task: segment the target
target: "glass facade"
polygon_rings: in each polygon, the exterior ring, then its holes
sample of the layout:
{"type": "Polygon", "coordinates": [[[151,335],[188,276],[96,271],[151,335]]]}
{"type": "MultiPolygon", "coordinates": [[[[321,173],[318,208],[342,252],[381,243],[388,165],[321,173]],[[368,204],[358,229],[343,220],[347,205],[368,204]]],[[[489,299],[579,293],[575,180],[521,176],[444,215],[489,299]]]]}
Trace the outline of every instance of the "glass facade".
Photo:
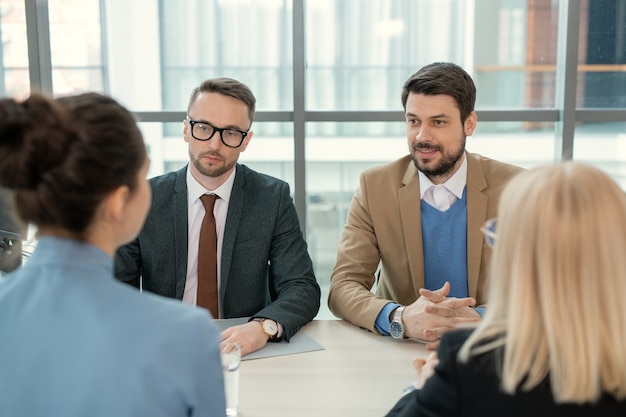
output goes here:
{"type": "Polygon", "coordinates": [[[150,177],[184,166],[189,156],[182,138],[182,122],[191,90],[205,79],[218,76],[234,77],[251,87],[258,99],[253,139],[240,162],[289,182],[324,294],[320,316],[327,317],[325,298],[339,238],[349,203],[363,169],[399,158],[407,153],[400,91],[405,80],[420,67],[434,61],[452,61],[466,68],[477,84],[478,127],[467,143],[467,150],[526,167],[571,158],[590,162],[607,171],[626,189],[626,18],[626,2],[619,0],[236,0],[137,0],[122,2],[115,0],[0,0],[0,95],[22,97],[39,88],[60,95],[90,90],[108,93],[135,112],[151,154],[150,177]]]}
{"type": "Polygon", "coordinates": [[[19,98],[27,97],[30,91],[29,68],[27,39],[26,36],[26,22],[24,2],[13,0],[0,0],[0,96],[21,97],[19,98]]]}

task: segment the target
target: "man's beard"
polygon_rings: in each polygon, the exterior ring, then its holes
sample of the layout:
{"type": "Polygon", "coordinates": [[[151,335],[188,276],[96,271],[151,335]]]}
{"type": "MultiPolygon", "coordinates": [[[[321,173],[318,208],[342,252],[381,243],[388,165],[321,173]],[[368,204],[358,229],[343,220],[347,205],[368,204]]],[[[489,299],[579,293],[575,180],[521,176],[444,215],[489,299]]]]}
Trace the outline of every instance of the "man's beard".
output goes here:
{"type": "Polygon", "coordinates": [[[207,154],[201,155],[197,158],[193,157],[190,151],[190,159],[197,171],[201,174],[207,177],[219,177],[227,172],[234,167],[236,162],[213,168],[208,168],[201,164],[201,159],[207,154]]]}
{"type": "Polygon", "coordinates": [[[465,151],[466,137],[464,134],[460,146],[450,152],[444,152],[442,147],[438,145],[433,145],[429,143],[423,143],[417,142],[411,146],[412,151],[411,156],[417,169],[429,177],[438,177],[447,175],[453,171],[457,163],[462,157],[465,151]],[[427,164],[421,163],[415,155],[416,149],[429,149],[438,151],[441,153],[442,157],[438,164],[432,167],[428,167],[427,164]]]}

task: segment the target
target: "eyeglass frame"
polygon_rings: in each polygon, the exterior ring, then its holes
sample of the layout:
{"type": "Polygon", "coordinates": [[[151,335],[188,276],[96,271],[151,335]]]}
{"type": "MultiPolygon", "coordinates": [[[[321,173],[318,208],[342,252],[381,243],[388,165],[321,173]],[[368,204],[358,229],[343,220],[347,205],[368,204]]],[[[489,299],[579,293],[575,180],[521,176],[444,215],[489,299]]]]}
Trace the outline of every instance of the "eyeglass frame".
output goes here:
{"type": "Polygon", "coordinates": [[[485,222],[483,226],[480,227],[480,231],[484,234],[485,240],[489,247],[493,248],[495,246],[495,242],[497,238],[497,235],[495,231],[495,227],[497,222],[497,218],[496,217],[489,219],[485,222]]]}
{"type": "Polygon", "coordinates": [[[235,149],[240,147],[243,143],[250,130],[244,131],[238,129],[230,128],[219,128],[210,123],[206,121],[196,120],[192,120],[187,113],[185,120],[190,124],[190,133],[192,137],[196,140],[201,141],[209,141],[214,136],[216,132],[219,132],[220,139],[223,144],[228,147],[235,149]],[[201,139],[196,137],[193,133],[194,125],[199,123],[204,124],[210,126],[213,130],[210,136],[206,139],[201,139]],[[235,131],[241,133],[242,137],[240,142],[236,147],[228,144],[224,141],[223,132],[227,130],[235,131]]]}

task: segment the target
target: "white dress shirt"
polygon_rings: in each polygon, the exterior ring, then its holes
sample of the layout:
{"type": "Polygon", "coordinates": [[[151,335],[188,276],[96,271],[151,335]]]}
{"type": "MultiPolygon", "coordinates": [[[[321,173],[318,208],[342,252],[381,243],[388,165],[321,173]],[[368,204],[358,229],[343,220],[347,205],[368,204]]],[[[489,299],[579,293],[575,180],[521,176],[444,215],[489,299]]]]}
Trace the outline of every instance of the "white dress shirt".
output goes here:
{"type": "Polygon", "coordinates": [[[449,209],[457,200],[462,198],[467,180],[467,160],[464,154],[461,167],[445,183],[436,185],[432,183],[424,173],[418,170],[418,175],[420,183],[420,198],[433,207],[443,212],[449,209]]]}

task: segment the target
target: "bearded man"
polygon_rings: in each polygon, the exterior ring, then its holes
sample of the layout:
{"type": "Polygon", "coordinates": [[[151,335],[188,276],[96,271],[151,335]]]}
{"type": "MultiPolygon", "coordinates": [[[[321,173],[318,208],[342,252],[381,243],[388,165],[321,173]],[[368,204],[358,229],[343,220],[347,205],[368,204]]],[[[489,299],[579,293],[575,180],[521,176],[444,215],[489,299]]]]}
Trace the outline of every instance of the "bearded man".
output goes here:
{"type": "Polygon", "coordinates": [[[459,324],[478,321],[483,313],[486,293],[486,276],[491,250],[484,242],[480,228],[487,220],[495,217],[500,193],[509,179],[523,169],[518,167],[466,152],[466,137],[472,135],[476,127],[477,117],[475,112],[476,88],[469,74],[456,64],[437,62],[423,67],[406,81],[402,91],[409,155],[388,164],[370,169],[361,174],[360,183],[353,197],[339,245],[336,263],[331,278],[328,305],[335,315],[370,331],[400,339],[408,338],[426,343],[427,349],[436,350],[442,334],[459,324]]]}

